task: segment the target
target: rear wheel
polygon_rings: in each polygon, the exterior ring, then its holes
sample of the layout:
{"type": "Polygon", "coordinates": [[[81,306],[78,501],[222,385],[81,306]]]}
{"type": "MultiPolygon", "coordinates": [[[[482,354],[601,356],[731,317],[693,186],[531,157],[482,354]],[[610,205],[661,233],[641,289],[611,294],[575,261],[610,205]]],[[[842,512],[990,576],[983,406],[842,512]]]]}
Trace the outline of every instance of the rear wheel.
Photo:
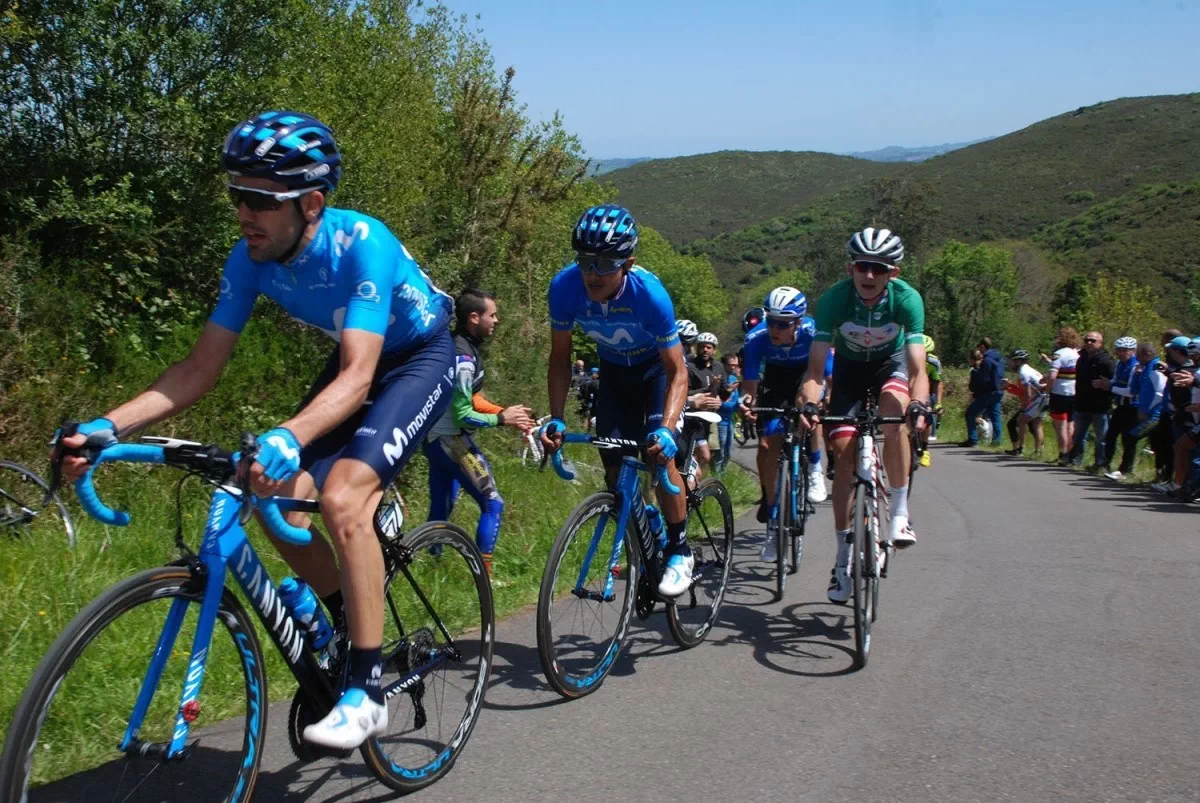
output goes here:
{"type": "Polygon", "coordinates": [[[637,590],[638,569],[630,539],[638,537],[630,525],[622,538],[616,533],[620,509],[614,495],[608,492],[591,495],[574,509],[549,551],[538,599],[537,618],[538,653],[547,681],[562,697],[577,698],[596,691],[611,669],[624,644],[637,590]]]}
{"type": "Polygon", "coordinates": [[[495,623],[490,586],[482,558],[474,542],[460,527],[444,522],[429,522],[415,529],[396,544],[385,544],[386,576],[382,684],[388,710],[388,731],[365,742],[360,751],[375,777],[391,788],[406,793],[428,786],[447,773],[461,753],[478,719],[492,664],[495,623]]]}
{"type": "Polygon", "coordinates": [[[190,740],[181,753],[167,761],[162,756],[174,737],[183,687],[200,671],[190,666],[192,640],[197,627],[203,586],[183,567],[164,567],[140,573],[112,587],[80,612],[48,650],[16,708],[0,763],[0,799],[7,801],[145,801],[150,800],[247,801],[257,778],[267,719],[267,693],[264,663],[252,623],[236,597],[225,588],[204,660],[201,691],[189,704],[187,714],[193,717],[190,740]],[[133,745],[123,752],[119,748],[156,649],[164,649],[165,663],[133,745]],[[170,612],[179,622],[174,641],[160,638],[170,612]]]}
{"type": "Polygon", "coordinates": [[[694,558],[693,585],[666,608],[668,626],[676,642],[684,648],[691,648],[703,641],[718,618],[730,574],[734,527],[733,509],[726,486],[715,477],[702,481],[690,496],[686,530],[694,558]]]}
{"type": "Polygon", "coordinates": [[[798,566],[802,556],[803,538],[805,534],[809,508],[808,494],[810,477],[805,452],[801,451],[801,458],[802,465],[799,474],[799,482],[796,495],[796,519],[791,528],[790,538],[791,558],[790,573],[795,574],[798,570],[798,566]]]}

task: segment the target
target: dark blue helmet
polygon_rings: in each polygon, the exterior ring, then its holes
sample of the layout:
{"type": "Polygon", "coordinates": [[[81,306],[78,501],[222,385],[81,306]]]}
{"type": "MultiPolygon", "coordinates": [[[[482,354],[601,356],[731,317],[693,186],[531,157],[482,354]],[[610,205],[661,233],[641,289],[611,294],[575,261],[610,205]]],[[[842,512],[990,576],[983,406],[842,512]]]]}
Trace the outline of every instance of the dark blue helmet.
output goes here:
{"type": "Polygon", "coordinates": [[[611,257],[627,257],[632,255],[638,239],[638,230],[632,215],[622,207],[605,205],[590,208],[582,215],[573,231],[572,238],[572,247],[576,252],[611,257]]]}
{"type": "Polygon", "coordinates": [[[237,176],[269,178],[280,182],[292,189],[320,187],[327,193],[335,190],[342,174],[342,160],[330,128],[312,116],[303,113],[287,111],[266,111],[236,125],[226,138],[222,151],[221,164],[226,171],[237,176]]]}

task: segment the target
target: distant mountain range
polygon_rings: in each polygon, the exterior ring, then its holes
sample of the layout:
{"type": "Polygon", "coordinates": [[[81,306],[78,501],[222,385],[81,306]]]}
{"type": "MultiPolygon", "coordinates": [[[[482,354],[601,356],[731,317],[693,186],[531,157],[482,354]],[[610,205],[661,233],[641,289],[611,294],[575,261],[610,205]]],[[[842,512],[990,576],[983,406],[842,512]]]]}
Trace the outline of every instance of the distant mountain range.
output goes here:
{"type": "Polygon", "coordinates": [[[655,157],[634,157],[628,158],[597,159],[593,163],[590,175],[597,176],[604,175],[613,171],[634,165],[651,159],[655,157]]]}
{"type": "Polygon", "coordinates": [[[893,145],[877,150],[862,152],[854,152],[846,154],[853,157],[880,162],[920,162],[930,158],[991,139],[990,137],[967,142],[940,144],[942,145],[912,147],[911,148],[893,145]]]}

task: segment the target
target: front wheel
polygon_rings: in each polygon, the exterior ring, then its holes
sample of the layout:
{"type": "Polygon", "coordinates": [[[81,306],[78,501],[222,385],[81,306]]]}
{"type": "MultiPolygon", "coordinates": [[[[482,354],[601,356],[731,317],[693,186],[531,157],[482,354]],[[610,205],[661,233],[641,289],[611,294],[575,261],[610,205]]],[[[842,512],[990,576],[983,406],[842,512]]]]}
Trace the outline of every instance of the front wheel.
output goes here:
{"type": "Polygon", "coordinates": [[[865,667],[870,653],[872,624],[874,617],[874,599],[877,586],[876,563],[876,514],[870,488],[859,482],[856,486],[853,519],[853,541],[851,559],[851,572],[852,594],[854,608],[855,662],[858,668],[865,667]]]}
{"type": "Polygon", "coordinates": [[[674,639],[682,648],[692,648],[703,641],[717,620],[726,590],[730,572],[734,529],[734,517],[728,491],[722,482],[715,478],[707,478],[689,496],[686,530],[694,559],[692,586],[667,607],[668,626],[674,639]]]}
{"type": "Polygon", "coordinates": [[[493,653],[495,622],[490,586],[482,558],[472,538],[456,525],[437,521],[422,524],[395,544],[386,546],[385,611],[382,686],[388,710],[388,731],[365,742],[360,750],[367,765],[382,783],[405,794],[432,784],[448,772],[461,753],[477,721],[489,679],[493,653]]]}
{"type": "Polygon", "coordinates": [[[792,490],[790,471],[790,464],[786,461],[781,461],[778,470],[779,479],[777,485],[776,504],[777,514],[775,518],[776,558],[776,600],[782,600],[786,589],[788,574],[787,561],[791,550],[790,539],[791,519],[791,496],[792,490]]]}
{"type": "Polygon", "coordinates": [[[609,673],[624,644],[634,604],[639,568],[629,541],[637,536],[631,523],[623,535],[616,533],[620,508],[613,494],[605,492],[589,496],[575,508],[550,548],[538,598],[537,617],[537,646],[542,668],[551,687],[565,698],[579,698],[596,690],[609,673]]]}
{"type": "Polygon", "coordinates": [[[73,548],[75,541],[75,533],[72,519],[66,507],[57,495],[51,495],[49,504],[43,505],[48,486],[41,476],[21,464],[0,460],[0,534],[7,534],[14,537],[32,535],[39,522],[52,530],[65,531],[68,548],[73,548]]]}
{"type": "Polygon", "coordinates": [[[235,596],[225,588],[216,618],[217,625],[200,666],[190,666],[192,639],[198,624],[203,588],[184,567],[162,567],[137,574],[109,589],[75,617],[46,653],[16,708],[0,762],[0,799],[7,801],[115,801],[176,800],[185,788],[188,801],[248,801],[255,786],[266,728],[267,694],[264,662],[252,622],[235,596]],[[202,677],[202,689],[185,707],[192,720],[191,740],[180,754],[166,761],[162,756],[174,737],[184,687],[202,677]],[[149,689],[143,721],[126,750],[119,750],[152,660],[159,651],[164,662],[156,688],[149,689]],[[206,734],[200,728],[232,720],[206,734]],[[164,629],[169,615],[178,625],[164,629]]]}

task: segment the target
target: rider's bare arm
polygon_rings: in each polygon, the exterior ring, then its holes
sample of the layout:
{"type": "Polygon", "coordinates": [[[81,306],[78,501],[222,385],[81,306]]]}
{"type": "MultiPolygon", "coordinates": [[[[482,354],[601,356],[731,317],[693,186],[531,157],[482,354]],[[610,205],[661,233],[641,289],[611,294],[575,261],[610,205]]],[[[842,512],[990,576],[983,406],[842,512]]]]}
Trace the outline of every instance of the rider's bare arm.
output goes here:
{"type": "Polygon", "coordinates": [[[166,369],[147,390],[103,416],[114,423],[123,437],[170,417],[188,408],[214,387],[237,342],[239,334],[209,321],[188,356],[166,369]]]}
{"type": "Polygon", "coordinates": [[[342,332],[339,350],[340,360],[339,374],[296,416],[280,425],[290,431],[301,445],[306,445],[339,425],[360,408],[367,397],[382,350],[384,339],[382,335],[356,329],[347,329],[342,332]]]}
{"type": "Polygon", "coordinates": [[[824,371],[831,347],[830,342],[814,341],[811,347],[807,369],[797,400],[797,406],[802,406],[806,403],[816,404],[820,401],[822,388],[824,381],[824,371]]]}
{"type": "Polygon", "coordinates": [[[665,367],[667,386],[663,414],[663,426],[673,427],[682,414],[687,397],[688,381],[681,344],[677,343],[671,347],[658,350],[665,367]]]}
{"type": "Polygon", "coordinates": [[[910,383],[910,396],[912,400],[928,404],[930,396],[929,378],[926,372],[926,355],[924,345],[920,343],[907,345],[906,350],[909,365],[910,383]]]}
{"type": "Polygon", "coordinates": [[[551,348],[547,376],[550,413],[553,418],[564,420],[566,399],[570,388],[572,332],[551,329],[551,348]]]}

